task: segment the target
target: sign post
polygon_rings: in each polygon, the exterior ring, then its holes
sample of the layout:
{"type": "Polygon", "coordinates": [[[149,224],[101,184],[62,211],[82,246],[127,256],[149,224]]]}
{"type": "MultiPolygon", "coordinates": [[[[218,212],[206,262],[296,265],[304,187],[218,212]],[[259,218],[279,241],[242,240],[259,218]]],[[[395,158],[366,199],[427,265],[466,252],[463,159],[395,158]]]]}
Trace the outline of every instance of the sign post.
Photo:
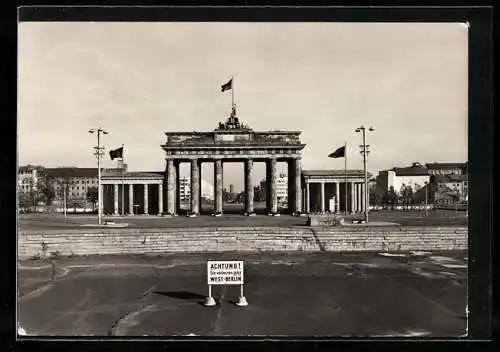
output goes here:
{"type": "Polygon", "coordinates": [[[213,285],[240,285],[240,295],[236,304],[239,306],[247,306],[248,304],[243,291],[244,279],[243,275],[244,271],[244,266],[243,261],[207,261],[207,280],[209,291],[205,302],[205,306],[214,306],[216,303],[212,296],[211,287],[213,285]]]}

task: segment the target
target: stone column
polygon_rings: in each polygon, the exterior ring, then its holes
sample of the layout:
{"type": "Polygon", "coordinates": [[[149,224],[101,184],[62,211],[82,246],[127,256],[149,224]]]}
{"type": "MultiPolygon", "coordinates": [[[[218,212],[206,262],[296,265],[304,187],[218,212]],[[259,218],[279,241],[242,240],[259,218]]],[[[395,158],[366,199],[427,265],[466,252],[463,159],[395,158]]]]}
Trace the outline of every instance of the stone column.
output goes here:
{"type": "Polygon", "coordinates": [[[163,213],[163,184],[161,183],[159,184],[158,185],[159,189],[158,193],[159,191],[158,197],[159,195],[158,206],[159,210],[158,211],[159,215],[162,215],[163,213]]]}
{"type": "Polygon", "coordinates": [[[356,193],[356,183],[352,182],[351,183],[352,190],[351,191],[352,204],[351,209],[351,213],[356,213],[356,198],[357,200],[356,193]]]}
{"type": "Polygon", "coordinates": [[[265,191],[265,192],[266,212],[269,213],[271,212],[270,199],[270,182],[271,178],[270,173],[270,160],[266,160],[265,164],[266,166],[266,171],[265,169],[266,174],[265,191]]]}
{"type": "Polygon", "coordinates": [[[311,211],[311,190],[309,186],[309,182],[306,182],[306,212],[309,214],[311,211]]]}
{"type": "Polygon", "coordinates": [[[118,210],[119,206],[118,195],[119,193],[118,188],[118,184],[114,184],[114,215],[119,215],[119,211],[118,210]]]}
{"type": "Polygon", "coordinates": [[[133,215],[134,213],[134,206],[133,208],[134,203],[133,190],[133,184],[129,184],[129,215],[133,215]]]}
{"type": "Polygon", "coordinates": [[[277,174],[276,165],[277,161],[275,158],[271,158],[273,159],[268,160],[269,178],[269,201],[270,209],[268,209],[271,214],[275,214],[278,212],[277,203],[277,193],[276,180],[277,174]]]}
{"type": "Polygon", "coordinates": [[[357,213],[358,209],[358,194],[357,183],[355,183],[353,184],[354,190],[354,201],[353,212],[356,213],[357,213]]]}
{"type": "Polygon", "coordinates": [[[176,176],[175,174],[176,170],[175,168],[173,159],[169,159],[168,161],[167,159],[167,213],[172,216],[175,212],[175,200],[176,176]]]}
{"type": "Polygon", "coordinates": [[[359,199],[358,204],[358,210],[360,213],[363,212],[363,185],[362,183],[358,183],[359,196],[358,199],[359,199]]]}
{"type": "Polygon", "coordinates": [[[321,205],[320,210],[321,208],[321,213],[324,213],[325,211],[325,184],[326,183],[322,182],[319,184],[321,185],[320,189],[321,193],[321,205]]]}
{"type": "Polygon", "coordinates": [[[350,182],[350,199],[351,197],[350,212],[353,213],[354,213],[355,209],[355,197],[354,192],[355,186],[354,182],[350,182]]]}
{"type": "Polygon", "coordinates": [[[222,181],[223,172],[222,159],[216,159],[214,163],[214,212],[220,214],[222,213],[223,209],[223,179],[222,181]]]}
{"type": "Polygon", "coordinates": [[[359,213],[360,211],[361,204],[360,203],[361,198],[360,195],[360,185],[358,182],[356,185],[356,212],[359,213]]]}
{"type": "Polygon", "coordinates": [[[195,216],[199,214],[199,171],[198,160],[196,159],[192,159],[191,162],[191,216],[195,216]]]}
{"type": "Polygon", "coordinates": [[[338,213],[340,209],[340,199],[339,186],[339,182],[335,182],[335,213],[338,213]]]}
{"type": "Polygon", "coordinates": [[[357,213],[359,212],[359,185],[358,183],[354,183],[354,194],[355,200],[354,198],[355,203],[354,212],[357,213]]]}
{"type": "Polygon", "coordinates": [[[365,193],[365,186],[363,182],[361,185],[361,212],[364,212],[366,208],[366,204],[365,193]]]}
{"type": "Polygon", "coordinates": [[[149,199],[148,194],[148,185],[146,182],[144,185],[144,214],[148,214],[148,203],[149,199]]]}
{"type": "Polygon", "coordinates": [[[254,192],[252,180],[253,168],[253,159],[246,159],[245,162],[245,168],[244,166],[245,172],[245,211],[246,215],[254,215],[254,192]]]}
{"type": "Polygon", "coordinates": [[[201,213],[202,209],[202,177],[201,173],[202,169],[202,164],[201,160],[198,160],[198,170],[199,174],[198,181],[199,184],[198,189],[198,200],[199,208],[198,213],[202,214],[201,213]]]}
{"type": "Polygon", "coordinates": [[[291,188],[292,190],[293,183],[292,179],[293,175],[292,164],[292,159],[286,161],[287,167],[287,193],[286,197],[287,201],[287,211],[291,213],[293,212],[293,201],[291,193],[292,193],[291,188]]]}
{"type": "Polygon", "coordinates": [[[303,211],[306,212],[305,205],[306,203],[305,198],[306,192],[305,188],[302,188],[301,191],[302,191],[301,193],[302,197],[301,201],[304,207],[303,211]]]}
{"type": "Polygon", "coordinates": [[[174,177],[175,199],[174,214],[179,214],[180,210],[180,171],[179,173],[180,165],[180,161],[176,161],[175,163],[174,161],[174,177]]]}
{"type": "Polygon", "coordinates": [[[293,172],[294,180],[294,189],[292,189],[292,191],[294,202],[294,212],[299,213],[303,212],[302,211],[302,199],[301,190],[302,192],[301,183],[301,162],[299,158],[295,158],[297,159],[294,159],[294,167],[292,168],[293,172]]]}

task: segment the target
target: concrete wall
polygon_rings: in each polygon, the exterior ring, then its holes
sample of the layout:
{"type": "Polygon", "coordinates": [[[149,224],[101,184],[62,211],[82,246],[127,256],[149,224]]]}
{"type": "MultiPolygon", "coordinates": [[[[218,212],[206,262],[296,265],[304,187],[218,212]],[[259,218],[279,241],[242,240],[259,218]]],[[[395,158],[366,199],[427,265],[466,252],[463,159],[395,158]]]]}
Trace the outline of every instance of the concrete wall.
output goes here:
{"type": "Polygon", "coordinates": [[[18,259],[26,259],[36,256],[50,256],[53,251],[61,255],[128,254],[159,254],[168,252],[233,251],[328,251],[336,252],[345,251],[397,251],[420,250],[467,250],[467,227],[387,227],[367,228],[361,227],[339,227],[335,228],[303,227],[276,228],[272,227],[252,228],[238,228],[144,229],[95,229],[36,231],[28,231],[18,234],[18,259]]]}

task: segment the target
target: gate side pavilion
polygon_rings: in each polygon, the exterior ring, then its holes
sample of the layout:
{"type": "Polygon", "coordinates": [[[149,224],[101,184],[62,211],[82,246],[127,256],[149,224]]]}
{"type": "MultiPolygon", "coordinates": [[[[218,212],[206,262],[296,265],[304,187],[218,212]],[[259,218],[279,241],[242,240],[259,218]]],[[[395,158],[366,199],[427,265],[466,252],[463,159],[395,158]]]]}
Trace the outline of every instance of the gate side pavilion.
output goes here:
{"type": "MultiPolygon", "coordinates": [[[[302,185],[304,197],[303,201],[306,213],[322,213],[329,212],[333,213],[344,212],[346,207],[345,197],[347,196],[347,211],[351,213],[360,213],[366,210],[365,198],[364,195],[366,191],[364,181],[364,170],[347,170],[347,178],[345,170],[304,170],[302,173],[302,185]],[[347,182],[347,194],[346,192],[346,180],[347,182]],[[333,202],[328,201],[333,198],[333,202]]],[[[371,173],[367,173],[367,177],[371,177],[371,173]]]]}
{"type": "Polygon", "coordinates": [[[162,215],[164,211],[163,203],[164,195],[164,177],[163,172],[122,172],[122,168],[104,170],[101,179],[101,183],[103,198],[103,214],[124,215],[140,214],[149,215],[162,215]],[[122,209],[122,198],[124,203],[122,209]]]}

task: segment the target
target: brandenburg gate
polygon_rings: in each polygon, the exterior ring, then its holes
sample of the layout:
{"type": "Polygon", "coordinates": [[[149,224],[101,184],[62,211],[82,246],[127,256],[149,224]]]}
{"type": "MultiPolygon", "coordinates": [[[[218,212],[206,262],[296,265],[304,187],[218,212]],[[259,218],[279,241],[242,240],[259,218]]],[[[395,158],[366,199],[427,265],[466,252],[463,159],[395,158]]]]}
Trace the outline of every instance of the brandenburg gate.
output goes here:
{"type": "Polygon", "coordinates": [[[166,132],[167,138],[166,142],[162,147],[165,152],[166,162],[165,180],[166,190],[166,213],[170,215],[178,214],[180,207],[179,196],[179,167],[181,163],[190,163],[191,181],[190,217],[200,214],[201,172],[202,163],[214,163],[214,215],[219,215],[223,213],[223,167],[226,162],[237,162],[244,163],[245,204],[245,214],[250,216],[255,214],[254,209],[253,167],[255,162],[265,162],[266,168],[266,210],[269,215],[278,215],[277,188],[277,162],[288,162],[288,208],[294,214],[299,214],[302,210],[301,179],[301,150],[306,146],[300,142],[299,136],[301,132],[293,131],[274,131],[258,132],[239,122],[234,110],[225,123],[219,123],[219,127],[210,132],[166,132]]]}
{"type": "Polygon", "coordinates": [[[104,172],[101,184],[103,192],[105,214],[169,215],[173,216],[181,214],[180,189],[180,163],[190,163],[190,193],[189,216],[198,216],[201,210],[201,171],[203,163],[214,163],[214,204],[213,215],[220,216],[223,212],[223,173],[224,163],[237,162],[244,164],[245,203],[244,208],[245,215],[254,216],[254,202],[253,169],[255,162],[264,162],[266,166],[266,212],[270,215],[278,216],[277,177],[277,162],[284,162],[288,164],[287,180],[288,194],[288,212],[297,215],[308,213],[338,213],[342,211],[353,213],[363,212],[367,206],[364,202],[364,174],[362,170],[301,170],[301,152],[305,146],[300,140],[301,131],[266,131],[258,132],[239,122],[234,109],[227,121],[211,132],[166,132],[167,140],[161,147],[165,151],[166,167],[165,172],[128,172],[117,169],[104,172]]]}

